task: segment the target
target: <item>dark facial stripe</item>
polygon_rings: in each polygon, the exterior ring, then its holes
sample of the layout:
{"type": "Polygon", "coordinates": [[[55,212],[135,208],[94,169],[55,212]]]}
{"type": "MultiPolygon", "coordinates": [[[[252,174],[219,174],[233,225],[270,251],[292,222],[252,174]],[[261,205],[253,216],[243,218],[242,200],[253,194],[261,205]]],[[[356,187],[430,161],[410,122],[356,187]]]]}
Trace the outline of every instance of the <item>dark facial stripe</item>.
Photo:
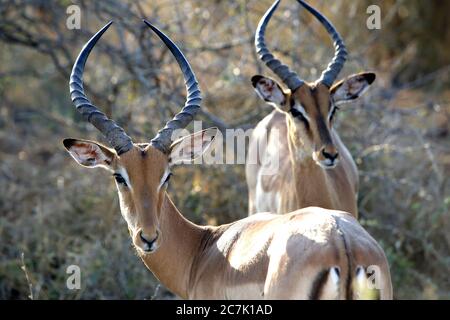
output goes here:
{"type": "Polygon", "coordinates": [[[291,108],[290,111],[292,116],[297,119],[303,122],[307,130],[309,130],[309,123],[308,121],[301,112],[294,108],[291,108]]]}
{"type": "Polygon", "coordinates": [[[312,95],[316,105],[318,114],[316,116],[316,121],[318,133],[321,140],[322,144],[326,145],[327,144],[332,144],[332,142],[329,130],[326,124],[328,121],[328,116],[330,105],[328,105],[327,112],[326,116],[323,115],[321,110],[320,105],[319,93],[317,87],[313,87],[311,91],[312,91],[312,95]]]}
{"type": "Polygon", "coordinates": [[[337,110],[339,110],[339,107],[334,105],[332,105],[331,108],[331,110],[329,114],[329,121],[331,122],[333,119],[337,110]]]}
{"type": "Polygon", "coordinates": [[[324,145],[331,144],[332,144],[332,142],[329,130],[325,122],[323,117],[321,115],[316,118],[317,128],[319,135],[321,140],[324,145]]]}

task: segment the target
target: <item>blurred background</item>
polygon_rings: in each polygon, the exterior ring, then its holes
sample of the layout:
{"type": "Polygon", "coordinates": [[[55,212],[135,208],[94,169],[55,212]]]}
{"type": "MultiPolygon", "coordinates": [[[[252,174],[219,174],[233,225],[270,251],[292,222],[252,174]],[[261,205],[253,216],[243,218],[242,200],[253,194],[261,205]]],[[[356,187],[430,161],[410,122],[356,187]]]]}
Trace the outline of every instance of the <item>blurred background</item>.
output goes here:
{"type": "MultiPolygon", "coordinates": [[[[96,47],[87,64],[85,75],[85,87],[91,100],[126,129],[135,141],[147,141],[184,103],[185,91],[180,70],[168,50],[142,23],[143,16],[164,30],[182,49],[196,72],[205,98],[203,110],[196,119],[204,121],[204,127],[215,125],[221,128],[251,128],[272,110],[254,94],[249,78],[256,73],[274,76],[257,58],[253,45],[253,35],[259,20],[272,0],[230,0],[64,1],[0,0],[0,299],[164,299],[173,297],[146,268],[134,252],[125,223],[119,214],[118,199],[111,176],[102,170],[88,170],[77,165],[64,150],[61,141],[65,136],[105,141],[99,132],[82,120],[70,102],[68,80],[73,61],[87,39],[110,19],[116,21],[96,47]],[[68,290],[66,268],[70,265],[81,266],[81,290],[68,290]],[[69,30],[66,25],[67,9],[73,3],[81,8],[81,29],[69,30]]],[[[360,221],[384,248],[391,266],[395,299],[450,299],[450,179],[450,36],[450,1],[392,0],[333,1],[309,0],[310,4],[320,9],[335,25],[344,38],[350,55],[340,77],[364,70],[375,70],[377,81],[363,99],[340,108],[337,124],[339,133],[357,162],[361,184],[359,198],[360,221]],[[381,30],[369,30],[366,25],[368,5],[381,7],[381,30]]],[[[200,224],[217,224],[230,222],[247,216],[247,191],[243,164],[177,167],[168,191],[178,207],[190,220],[200,224]]],[[[279,58],[288,63],[305,79],[314,81],[333,56],[332,44],[323,27],[293,0],[284,0],[269,25],[266,37],[268,45],[279,58]]]]}

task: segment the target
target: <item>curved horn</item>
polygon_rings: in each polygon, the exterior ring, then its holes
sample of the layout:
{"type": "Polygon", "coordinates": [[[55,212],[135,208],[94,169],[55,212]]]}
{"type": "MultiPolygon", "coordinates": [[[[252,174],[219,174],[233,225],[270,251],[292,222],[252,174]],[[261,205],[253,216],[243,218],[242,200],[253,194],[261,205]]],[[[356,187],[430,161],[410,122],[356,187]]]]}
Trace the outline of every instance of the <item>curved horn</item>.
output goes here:
{"type": "Polygon", "coordinates": [[[265,42],[265,33],[266,27],[274,12],[277,8],[281,0],[276,0],[274,4],[270,7],[261,19],[258,25],[255,36],[255,44],[256,50],[260,58],[275,74],[279,76],[282,81],[293,91],[300,87],[304,82],[295,72],[291,71],[287,65],[282,64],[280,60],[276,59],[267,48],[265,42]]]}
{"type": "Polygon", "coordinates": [[[173,130],[185,128],[193,119],[200,108],[201,99],[201,94],[197,80],[191,67],[187,60],[181,51],[164,33],[147,21],[143,20],[147,26],[151,28],[165,44],[174,56],[180,67],[184,76],[187,93],[186,101],[184,106],[180,112],[175,115],[173,119],[167,122],[164,128],[159,131],[155,137],[151,140],[151,144],[162,152],[167,154],[172,141],[171,137],[173,130]]]}
{"type": "Polygon", "coordinates": [[[97,32],[83,47],[76,60],[73,67],[70,78],[70,93],[72,101],[78,111],[82,114],[83,118],[93,124],[106,137],[109,142],[115,149],[119,155],[124,153],[131,149],[133,145],[131,138],[127,135],[123,129],[110,119],[95,106],[90,101],[84,93],[83,82],[82,77],[83,79],[84,66],[91,51],[99,39],[112,23],[111,21],[97,32]]]}
{"type": "Polygon", "coordinates": [[[331,87],[336,78],[343,67],[347,57],[347,52],[343,40],[335,28],[329,20],[319,12],[308,4],[301,0],[296,0],[318,19],[326,29],[329,34],[333,40],[335,50],[335,54],[333,58],[326,68],[322,73],[318,81],[329,87],[331,87]]]}

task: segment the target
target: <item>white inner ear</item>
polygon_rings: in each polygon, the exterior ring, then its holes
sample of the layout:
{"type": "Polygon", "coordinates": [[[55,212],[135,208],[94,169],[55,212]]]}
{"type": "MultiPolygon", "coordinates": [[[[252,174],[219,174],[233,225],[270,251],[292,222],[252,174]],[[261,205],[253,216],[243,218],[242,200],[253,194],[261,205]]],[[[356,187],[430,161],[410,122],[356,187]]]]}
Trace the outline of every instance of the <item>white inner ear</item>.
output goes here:
{"type": "MultiPolygon", "coordinates": [[[[349,102],[349,100],[334,100],[333,104],[333,108],[335,108],[335,107],[349,102]]],[[[329,115],[329,116],[331,115],[331,111],[329,115]]]]}
{"type": "Polygon", "coordinates": [[[196,157],[195,146],[198,142],[194,142],[194,147],[190,141],[191,137],[189,135],[187,139],[183,139],[175,144],[172,149],[170,157],[169,165],[171,166],[173,165],[185,163],[189,163],[196,157]]]}
{"type": "Polygon", "coordinates": [[[93,143],[89,143],[81,142],[83,143],[78,143],[74,145],[68,150],[70,155],[79,163],[85,166],[90,167],[102,167],[110,170],[109,166],[106,164],[111,162],[111,159],[106,156],[103,152],[99,146],[93,143]]]}
{"type": "Polygon", "coordinates": [[[296,102],[293,107],[296,110],[302,114],[304,118],[306,118],[309,122],[310,120],[310,118],[306,112],[306,111],[302,105],[296,102]]]}
{"type": "Polygon", "coordinates": [[[200,132],[181,138],[172,144],[169,163],[169,167],[177,164],[186,163],[191,163],[197,158],[201,156],[206,149],[211,145],[215,135],[215,130],[213,135],[210,134],[214,131],[208,130],[204,131],[200,132]]]}
{"type": "Polygon", "coordinates": [[[284,104],[285,100],[285,98],[284,93],[283,93],[275,82],[269,79],[262,79],[257,83],[256,87],[256,91],[259,96],[264,100],[268,102],[273,103],[280,105],[284,104]]]}
{"type": "Polygon", "coordinates": [[[362,89],[360,88],[358,93],[358,97],[363,96],[361,95],[365,94],[366,90],[367,92],[369,88],[370,87],[366,81],[364,81],[363,84],[362,89]]]}
{"type": "Polygon", "coordinates": [[[336,90],[333,96],[334,101],[336,106],[341,104],[346,103],[360,97],[369,89],[369,85],[365,79],[360,77],[356,77],[345,80],[343,84],[336,90]]]}

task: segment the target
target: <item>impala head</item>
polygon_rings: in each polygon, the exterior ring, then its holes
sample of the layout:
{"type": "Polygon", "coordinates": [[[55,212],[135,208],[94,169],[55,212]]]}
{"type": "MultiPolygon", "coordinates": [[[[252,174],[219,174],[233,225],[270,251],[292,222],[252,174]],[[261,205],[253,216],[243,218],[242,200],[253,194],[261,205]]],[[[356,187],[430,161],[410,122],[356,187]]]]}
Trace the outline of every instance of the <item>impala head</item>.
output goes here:
{"type": "Polygon", "coordinates": [[[84,92],[82,78],[85,64],[90,52],[98,40],[111,24],[111,21],[89,40],[80,53],[74,65],[70,79],[70,89],[71,97],[78,111],[104,135],[113,148],[110,148],[93,141],[76,139],[64,139],[63,144],[72,157],[81,165],[88,168],[102,168],[111,173],[115,180],[119,195],[121,212],[127,223],[134,244],[141,253],[152,253],[159,247],[164,236],[160,227],[163,202],[172,167],[177,164],[192,161],[201,154],[211,143],[217,131],[215,128],[209,129],[172,141],[172,134],[175,130],[184,128],[189,124],[200,107],[201,97],[199,87],[195,76],[187,60],[175,44],[159,30],[148,22],[144,21],[161,39],[173,54],[183,73],[187,90],[187,100],[182,110],[160,130],[156,136],[148,143],[135,144],[120,126],[111,120],[89,101],[84,92]]]}
{"type": "Polygon", "coordinates": [[[351,101],[361,96],[375,79],[375,73],[365,72],[349,76],[333,85],[346,60],[347,52],[342,39],[332,24],[319,12],[301,0],[296,0],[322,23],[333,40],[336,54],[318,80],[313,83],[307,83],[280,61],[273,56],[267,48],[265,42],[265,32],[267,24],[281,1],[277,0],[268,10],[259,22],[255,37],[255,47],[260,58],[281,80],[288,89],[284,89],[273,79],[259,75],[252,76],[252,83],[259,96],[279,110],[285,112],[289,115],[290,134],[295,135],[293,140],[301,146],[301,150],[311,155],[318,165],[325,168],[334,168],[339,161],[339,153],[332,138],[331,131],[335,113],[340,105],[351,101]]]}

